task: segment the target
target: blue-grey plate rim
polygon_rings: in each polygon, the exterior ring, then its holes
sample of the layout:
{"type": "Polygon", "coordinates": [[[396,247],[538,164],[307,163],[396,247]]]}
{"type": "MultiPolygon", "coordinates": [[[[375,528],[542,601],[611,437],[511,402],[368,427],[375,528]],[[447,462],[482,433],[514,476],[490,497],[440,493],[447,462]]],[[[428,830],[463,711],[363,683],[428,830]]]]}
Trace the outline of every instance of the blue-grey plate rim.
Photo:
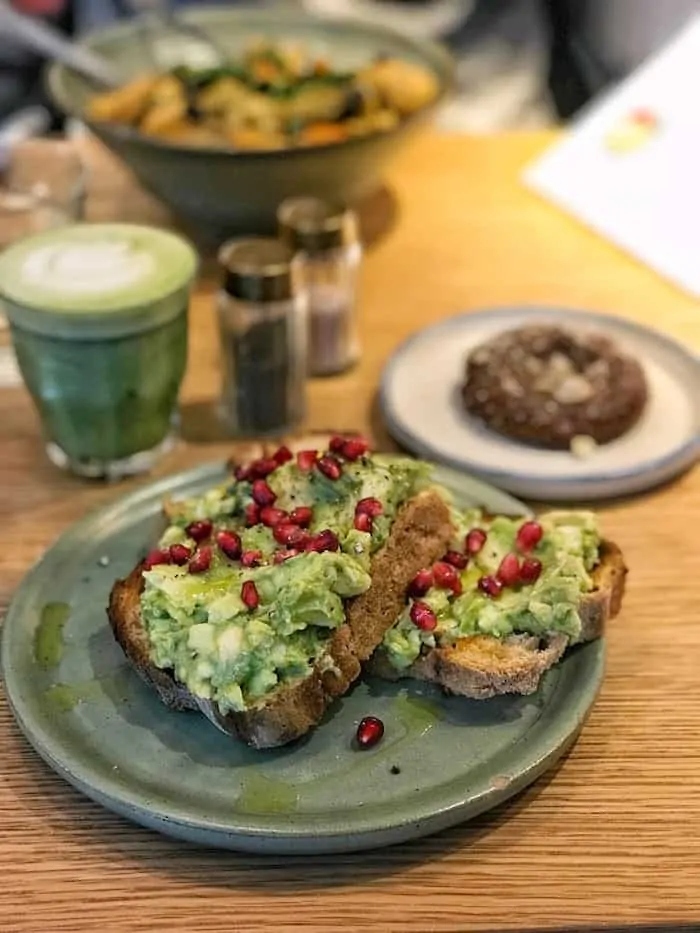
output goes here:
{"type": "MultiPolygon", "coordinates": [[[[557,314],[571,321],[584,321],[589,324],[594,319],[634,333],[650,336],[671,350],[682,355],[697,368],[700,381],[700,354],[691,351],[673,338],[653,328],[611,314],[553,305],[525,305],[501,306],[459,313],[411,334],[394,350],[384,367],[380,380],[379,395],[380,407],[390,434],[408,449],[427,459],[446,464],[455,470],[469,471],[494,483],[507,483],[514,475],[513,471],[485,469],[465,458],[447,457],[404,427],[389,400],[389,386],[394,369],[407,349],[422,339],[427,332],[447,332],[459,327],[464,321],[483,318],[508,320],[514,318],[520,319],[524,313],[557,314]]],[[[609,471],[595,477],[546,476],[547,485],[593,487],[607,481],[632,479],[661,470],[679,473],[694,463],[700,456],[700,433],[673,452],[661,458],[646,460],[634,469],[609,471]]],[[[535,474],[518,473],[518,479],[528,483],[540,482],[541,477],[535,474]]]]}
{"type": "MultiPolygon", "coordinates": [[[[11,601],[2,629],[0,665],[9,705],[20,729],[32,747],[52,769],[89,798],[139,824],[185,840],[243,851],[295,854],[366,850],[417,838],[466,821],[505,801],[533,782],[566,752],[575,740],[596,699],[603,679],[605,649],[604,638],[579,647],[572,652],[573,672],[561,677],[551,699],[524,736],[511,747],[517,762],[511,772],[466,789],[461,781],[453,781],[439,803],[422,801],[392,808],[389,822],[381,819],[381,808],[355,811],[348,824],[330,826],[308,813],[295,825],[294,815],[273,816],[243,815],[226,822],[193,818],[191,812],[174,809],[156,811],[146,806],[116,778],[106,778],[83,761],[76,767],[67,762],[59,741],[33,716],[21,698],[13,670],[11,637],[15,619],[20,617],[39,573],[63,552],[82,539],[92,526],[109,520],[111,514],[152,506],[166,495],[206,486],[227,475],[223,464],[209,464],[151,482],[92,511],[65,531],[28,572],[11,601]],[[561,694],[564,701],[560,706],[556,701],[561,694]]],[[[502,497],[504,512],[510,508],[514,514],[530,514],[528,507],[501,490],[490,490],[502,497]]],[[[455,471],[436,464],[437,471],[460,480],[455,471]]],[[[466,477],[473,484],[489,486],[480,480],[466,477]]]]}

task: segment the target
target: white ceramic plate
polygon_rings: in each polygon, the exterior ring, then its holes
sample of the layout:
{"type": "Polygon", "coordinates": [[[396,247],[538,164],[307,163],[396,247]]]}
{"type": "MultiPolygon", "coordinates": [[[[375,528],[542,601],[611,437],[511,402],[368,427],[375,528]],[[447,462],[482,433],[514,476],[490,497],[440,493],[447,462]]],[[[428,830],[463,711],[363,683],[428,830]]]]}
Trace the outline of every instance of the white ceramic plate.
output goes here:
{"type": "Polygon", "coordinates": [[[417,38],[440,38],[452,32],[467,20],[473,11],[475,0],[437,0],[423,5],[397,2],[376,2],[376,0],[304,0],[304,8],[310,13],[324,17],[359,20],[363,22],[376,23],[393,29],[400,33],[417,38]]]}
{"type": "Polygon", "coordinates": [[[381,407],[389,430],[398,441],[421,456],[475,473],[507,490],[526,497],[548,501],[605,498],[636,493],[665,482],[691,466],[700,456],[700,358],[661,333],[616,317],[551,307],[512,307],[467,313],[447,320],[413,335],[396,350],[384,370],[380,392],[381,407]],[[590,458],[578,459],[568,452],[537,449],[500,436],[467,415],[462,406],[459,391],[468,352],[500,331],[534,323],[555,323],[581,331],[595,331],[608,334],[643,364],[649,385],[650,401],[638,424],[618,440],[598,448],[590,458]]]}

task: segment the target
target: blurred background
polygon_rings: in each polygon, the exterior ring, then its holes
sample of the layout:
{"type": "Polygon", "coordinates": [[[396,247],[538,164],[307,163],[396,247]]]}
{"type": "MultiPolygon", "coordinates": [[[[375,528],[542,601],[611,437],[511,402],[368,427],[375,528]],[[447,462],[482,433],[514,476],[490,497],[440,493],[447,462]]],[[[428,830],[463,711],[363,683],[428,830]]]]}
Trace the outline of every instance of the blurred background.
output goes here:
{"type": "MultiPolygon", "coordinates": [[[[457,61],[457,95],[441,113],[440,122],[445,129],[478,133],[545,126],[568,120],[590,99],[630,71],[676,32],[700,6],[696,0],[481,0],[298,0],[297,5],[326,16],[348,15],[374,19],[422,35],[431,34],[449,47],[457,61]]],[[[146,9],[158,0],[10,0],[17,9],[49,20],[67,34],[75,35],[146,9]]],[[[31,103],[47,103],[44,94],[41,59],[16,46],[8,35],[0,36],[0,121],[31,103]]],[[[61,129],[61,117],[53,113],[54,129],[61,129]]]]}

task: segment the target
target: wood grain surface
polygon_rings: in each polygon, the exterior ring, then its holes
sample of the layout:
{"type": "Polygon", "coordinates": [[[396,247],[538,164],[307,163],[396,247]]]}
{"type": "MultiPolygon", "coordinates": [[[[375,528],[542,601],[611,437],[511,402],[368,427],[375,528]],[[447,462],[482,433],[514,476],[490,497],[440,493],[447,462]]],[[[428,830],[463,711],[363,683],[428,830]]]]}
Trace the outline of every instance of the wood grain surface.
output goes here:
{"type": "MultiPolygon", "coordinates": [[[[368,854],[330,858],[262,858],[195,849],[132,826],[82,798],[42,764],[17,732],[4,699],[0,703],[0,926],[3,931],[234,931],[263,930],[484,931],[597,923],[669,922],[671,928],[700,919],[700,619],[698,545],[700,474],[697,470],[659,491],[602,508],[604,530],[624,548],[631,570],[626,606],[609,633],[607,675],[600,700],[574,749],[558,768],[515,800],[471,824],[416,843],[368,854]]],[[[479,139],[427,135],[394,167],[389,190],[367,207],[365,221],[375,234],[362,285],[363,361],[350,375],[311,384],[309,429],[369,429],[385,442],[373,402],[381,367],[398,342],[416,329],[460,310],[512,302],[549,302],[613,312],[657,327],[700,351],[700,307],[523,189],[517,180],[522,166],[551,140],[548,135],[518,135],[479,139]]],[[[4,606],[27,568],[71,521],[122,489],[85,484],[57,472],[43,458],[35,417],[22,389],[0,391],[0,517],[5,545],[0,556],[0,604],[4,606]]],[[[208,429],[210,405],[218,389],[218,361],[213,327],[212,282],[206,275],[193,304],[190,362],[183,395],[186,442],[160,466],[161,473],[219,456],[231,449],[208,429]]],[[[97,149],[89,150],[95,167],[90,215],[167,222],[167,216],[97,149]]]]}

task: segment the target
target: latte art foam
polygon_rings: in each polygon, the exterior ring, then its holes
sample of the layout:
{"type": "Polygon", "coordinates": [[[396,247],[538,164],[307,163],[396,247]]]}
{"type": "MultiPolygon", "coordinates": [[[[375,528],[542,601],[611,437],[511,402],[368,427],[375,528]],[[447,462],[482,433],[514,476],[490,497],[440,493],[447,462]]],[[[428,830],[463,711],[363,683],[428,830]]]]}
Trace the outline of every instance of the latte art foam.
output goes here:
{"type": "Polygon", "coordinates": [[[20,278],[25,286],[44,286],[49,282],[53,291],[60,294],[89,295],[104,294],[133,287],[143,283],[155,272],[156,264],[152,255],[125,242],[103,241],[98,240],[94,242],[54,242],[38,247],[26,256],[20,270],[20,278]]]}

